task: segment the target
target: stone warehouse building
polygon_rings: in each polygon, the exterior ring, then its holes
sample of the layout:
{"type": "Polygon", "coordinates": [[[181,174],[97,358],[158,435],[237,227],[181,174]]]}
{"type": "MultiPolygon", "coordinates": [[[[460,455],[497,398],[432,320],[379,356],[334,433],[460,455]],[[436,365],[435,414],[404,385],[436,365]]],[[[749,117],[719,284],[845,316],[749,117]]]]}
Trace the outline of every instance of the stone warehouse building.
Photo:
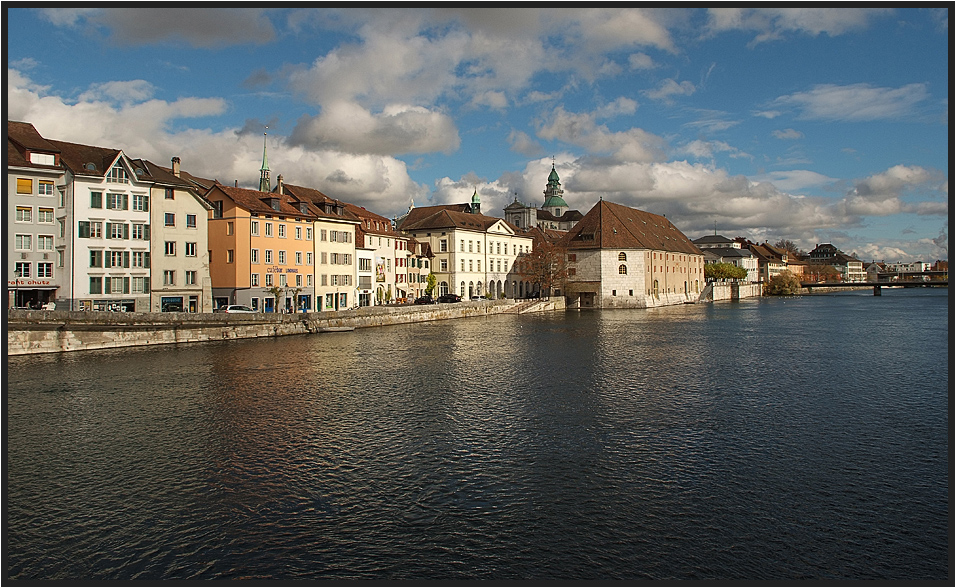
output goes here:
{"type": "Polygon", "coordinates": [[[564,292],[568,308],[639,308],[696,302],[705,285],[703,252],[669,221],[665,217],[601,200],[557,244],[567,254],[568,276],[564,292]]]}

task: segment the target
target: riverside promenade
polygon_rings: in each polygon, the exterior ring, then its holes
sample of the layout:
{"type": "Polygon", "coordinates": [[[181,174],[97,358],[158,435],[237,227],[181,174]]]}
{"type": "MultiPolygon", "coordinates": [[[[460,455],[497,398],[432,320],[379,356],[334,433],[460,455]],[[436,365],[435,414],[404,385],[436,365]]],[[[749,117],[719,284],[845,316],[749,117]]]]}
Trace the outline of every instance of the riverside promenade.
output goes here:
{"type": "Polygon", "coordinates": [[[511,299],[468,301],[447,304],[364,307],[352,310],[289,314],[258,313],[252,314],[194,313],[122,313],[114,312],[9,310],[7,316],[7,351],[9,356],[152,345],[201,342],[341,331],[359,328],[500,314],[564,310],[564,298],[554,298],[549,300],[519,301],[511,299]]]}

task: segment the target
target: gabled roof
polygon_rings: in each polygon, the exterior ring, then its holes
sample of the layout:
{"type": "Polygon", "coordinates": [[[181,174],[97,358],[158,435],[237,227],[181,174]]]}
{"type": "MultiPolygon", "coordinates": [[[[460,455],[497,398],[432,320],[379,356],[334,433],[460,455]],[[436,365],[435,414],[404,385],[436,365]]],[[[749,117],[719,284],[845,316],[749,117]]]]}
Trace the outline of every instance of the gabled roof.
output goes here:
{"type": "Polygon", "coordinates": [[[121,155],[122,151],[118,149],[105,148],[52,140],[48,141],[60,151],[60,161],[65,166],[76,176],[99,177],[105,177],[115,161],[121,155]]]}
{"type": "Polygon", "coordinates": [[[412,210],[403,222],[400,228],[403,231],[412,231],[450,229],[468,229],[485,232],[497,223],[501,223],[516,233],[520,231],[515,226],[500,218],[465,212],[460,211],[467,205],[445,205],[437,206],[416,208],[412,210]]]}
{"type": "Polygon", "coordinates": [[[734,243],[735,241],[720,235],[706,235],[697,239],[693,240],[693,243],[697,245],[716,245],[723,244],[734,243]]]}
{"type": "Polygon", "coordinates": [[[301,213],[298,205],[300,201],[289,195],[227,186],[220,184],[216,184],[206,193],[205,197],[208,201],[216,190],[221,191],[230,198],[240,207],[257,214],[262,215],[281,216],[293,218],[313,219],[320,216],[327,216],[319,212],[314,205],[305,200],[307,213],[301,213]],[[269,204],[274,199],[278,199],[279,204],[278,211],[269,204]]]}
{"type": "Polygon", "coordinates": [[[137,176],[139,180],[146,181],[151,181],[158,184],[179,187],[183,189],[196,189],[193,184],[181,178],[177,178],[172,172],[147,160],[142,159],[130,160],[134,168],[143,169],[145,173],[137,176]]]}
{"type": "Polygon", "coordinates": [[[36,152],[56,155],[60,153],[59,149],[41,136],[32,124],[22,122],[8,121],[7,125],[8,145],[8,164],[19,167],[54,168],[58,165],[33,164],[27,155],[28,152],[36,152]]]}
{"type": "Polygon", "coordinates": [[[754,257],[753,253],[748,249],[731,247],[710,247],[701,250],[704,252],[711,252],[715,255],[721,257],[734,257],[747,258],[754,257]]]}
{"type": "Polygon", "coordinates": [[[602,200],[595,205],[559,242],[559,246],[571,249],[649,249],[701,255],[702,251],[697,247],[665,217],[602,200]]]}
{"type": "MultiPolygon", "coordinates": [[[[304,201],[312,204],[317,216],[324,218],[339,219],[355,222],[361,220],[348,209],[348,204],[328,196],[316,189],[283,183],[282,183],[283,194],[290,196],[297,201],[304,201]],[[336,206],[342,210],[342,214],[326,211],[336,206]]],[[[278,194],[274,190],[271,194],[278,194]]]]}

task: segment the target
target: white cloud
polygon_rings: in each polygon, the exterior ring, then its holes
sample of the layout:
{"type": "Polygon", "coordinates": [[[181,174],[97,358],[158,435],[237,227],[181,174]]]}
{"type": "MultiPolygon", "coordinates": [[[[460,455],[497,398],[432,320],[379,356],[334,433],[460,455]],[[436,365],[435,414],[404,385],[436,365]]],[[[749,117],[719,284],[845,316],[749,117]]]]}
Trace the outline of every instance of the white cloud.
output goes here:
{"type": "MultiPolygon", "coordinates": [[[[201,128],[170,132],[171,123],[182,118],[224,114],[226,102],[219,98],[182,98],[173,102],[152,99],[141,102],[116,103],[96,100],[71,103],[46,91],[15,70],[8,70],[8,119],[33,123],[42,136],[52,139],[123,150],[130,157],[148,159],[160,165],[168,165],[172,156],[181,157],[183,169],[198,176],[216,179],[230,185],[237,179],[241,186],[257,187],[262,155],[262,135],[229,128],[216,132],[201,128]]],[[[285,144],[283,138],[269,135],[269,161],[273,178],[282,173],[286,182],[316,188],[333,197],[352,202],[388,216],[400,213],[410,196],[423,201],[428,189],[410,179],[405,163],[388,155],[369,153],[356,155],[343,151],[285,144]]],[[[393,125],[378,125],[377,132],[389,141],[388,132],[407,123],[413,127],[422,120],[441,115],[395,106],[382,114],[383,118],[392,117],[393,125]]],[[[123,86],[106,84],[102,87],[118,88],[123,86]]],[[[91,88],[90,96],[98,92],[91,88]]]]}
{"type": "Polygon", "coordinates": [[[633,114],[638,109],[638,103],[632,99],[624,97],[620,97],[613,102],[600,106],[594,113],[595,117],[600,118],[608,118],[623,115],[633,114]]]}
{"type": "Polygon", "coordinates": [[[672,101],[672,96],[691,95],[696,91],[695,85],[686,80],[679,83],[675,80],[670,78],[662,81],[658,88],[654,90],[646,90],[641,93],[654,100],[661,100],[668,103],[672,101]]]}
{"type": "Polygon", "coordinates": [[[558,107],[544,120],[537,122],[537,137],[548,140],[556,140],[581,147],[592,153],[601,153],[610,154],[620,161],[653,161],[662,159],[665,145],[662,138],[638,128],[633,128],[626,131],[612,132],[604,125],[598,125],[593,114],[586,113],[580,114],[566,112],[562,107],[558,107]]]}
{"type": "Polygon", "coordinates": [[[460,140],[454,122],[446,115],[419,107],[404,105],[389,105],[379,114],[373,114],[359,105],[342,101],[337,101],[326,106],[320,115],[313,117],[306,115],[300,118],[289,139],[290,144],[325,150],[332,150],[360,154],[394,155],[405,153],[453,152],[460,146],[460,140]]]}
{"type": "Polygon", "coordinates": [[[687,154],[699,159],[712,159],[716,153],[721,152],[727,153],[732,158],[750,158],[750,155],[722,141],[706,141],[698,139],[698,140],[691,141],[681,147],[677,152],[687,154]]]}
{"type": "Polygon", "coordinates": [[[782,38],[788,33],[794,32],[816,36],[820,34],[835,36],[857,29],[865,28],[876,18],[892,14],[892,9],[876,8],[715,8],[709,9],[707,29],[712,34],[735,30],[753,31],[757,33],[750,45],[782,38]]]}
{"type": "Polygon", "coordinates": [[[532,156],[540,154],[542,149],[541,145],[532,139],[528,134],[521,131],[512,130],[507,137],[507,141],[511,146],[511,150],[526,156],[532,156]]]}
{"type": "Polygon", "coordinates": [[[830,84],[818,85],[808,91],[782,96],[773,101],[772,106],[798,109],[802,119],[811,119],[845,121],[865,121],[895,119],[914,114],[915,106],[929,97],[926,84],[918,83],[903,86],[899,88],[873,87],[868,84],[856,84],[841,86],[830,84]]]}
{"type": "Polygon", "coordinates": [[[642,70],[653,69],[655,65],[651,57],[644,53],[636,53],[629,56],[628,61],[629,65],[632,70],[642,70]]]}
{"type": "Polygon", "coordinates": [[[859,180],[841,203],[847,214],[863,216],[886,216],[906,212],[922,214],[947,214],[948,208],[935,202],[910,203],[903,200],[904,193],[925,188],[937,188],[942,176],[940,172],[916,166],[896,165],[883,172],[859,180]]]}
{"type": "Polygon", "coordinates": [[[144,80],[132,80],[128,81],[114,81],[92,84],[89,89],[78,96],[78,100],[82,102],[86,101],[111,100],[123,103],[144,101],[152,97],[155,92],[155,87],[150,83],[144,80]]]}
{"type": "Polygon", "coordinates": [[[100,9],[50,8],[42,9],[41,13],[56,26],[76,27],[82,24],[95,28],[107,29],[111,41],[123,45],[140,45],[164,42],[185,43],[195,47],[217,47],[229,45],[251,43],[261,44],[274,40],[275,30],[263,9],[233,8],[151,8],[147,7],[127,8],[106,7],[100,9]]]}
{"type": "Polygon", "coordinates": [[[797,192],[808,187],[816,187],[834,183],[839,180],[808,170],[790,170],[788,171],[776,171],[765,174],[751,176],[751,180],[758,182],[770,182],[781,191],[790,192],[797,192]]]}
{"type": "Polygon", "coordinates": [[[804,134],[791,128],[781,130],[775,130],[771,133],[775,138],[783,140],[794,140],[798,139],[803,138],[804,134]]]}

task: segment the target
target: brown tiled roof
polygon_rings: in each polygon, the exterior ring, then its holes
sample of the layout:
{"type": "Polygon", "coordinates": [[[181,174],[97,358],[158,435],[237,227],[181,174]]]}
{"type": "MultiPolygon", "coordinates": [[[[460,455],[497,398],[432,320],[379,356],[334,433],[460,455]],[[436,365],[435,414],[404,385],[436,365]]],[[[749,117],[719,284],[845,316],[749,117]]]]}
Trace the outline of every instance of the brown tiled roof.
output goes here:
{"type": "Polygon", "coordinates": [[[441,205],[412,208],[407,214],[403,220],[399,229],[406,230],[405,227],[418,223],[427,218],[441,211],[446,210],[464,213],[471,209],[469,204],[453,204],[451,205],[441,205]]]}
{"type": "Polygon", "coordinates": [[[134,168],[139,168],[144,170],[145,174],[138,176],[140,180],[146,180],[155,182],[161,184],[180,187],[186,189],[195,189],[195,186],[182,178],[178,178],[172,174],[171,170],[164,168],[144,159],[130,160],[134,168]]]}
{"type": "Polygon", "coordinates": [[[239,206],[251,212],[261,215],[283,216],[293,218],[300,218],[312,220],[320,216],[328,216],[318,210],[311,202],[305,201],[307,206],[307,213],[303,214],[298,207],[299,201],[289,194],[280,194],[227,186],[221,184],[217,184],[206,193],[205,198],[210,201],[216,190],[221,191],[233,200],[239,206]],[[279,211],[273,208],[270,203],[274,198],[279,200],[279,211]]]}
{"type": "Polygon", "coordinates": [[[7,125],[8,133],[8,165],[42,168],[48,169],[55,166],[35,164],[29,161],[26,155],[27,151],[32,151],[57,154],[61,151],[54,145],[41,136],[32,124],[14,121],[8,121],[7,125]]]}
{"type": "Polygon", "coordinates": [[[700,255],[702,251],[697,247],[665,217],[602,200],[592,208],[576,226],[569,231],[559,242],[560,246],[570,249],[650,249],[700,255]]]}
{"type": "Polygon", "coordinates": [[[541,221],[564,222],[571,222],[578,221],[584,216],[577,210],[568,210],[559,217],[557,217],[547,210],[541,209],[536,211],[537,220],[541,221]]]}
{"type": "Polygon", "coordinates": [[[461,228],[486,231],[497,222],[502,222],[518,233],[518,229],[503,219],[459,211],[459,207],[463,205],[423,207],[413,209],[400,228],[405,231],[433,230],[455,228],[461,228]]]}
{"type": "Polygon", "coordinates": [[[105,148],[52,140],[48,141],[60,151],[60,161],[76,176],[104,177],[122,150],[117,149],[105,148]],[[95,169],[87,169],[86,165],[92,163],[95,169]]]}
{"type": "Polygon", "coordinates": [[[303,201],[312,204],[317,216],[324,218],[330,218],[343,219],[351,221],[356,221],[360,220],[357,216],[350,211],[347,203],[331,198],[320,191],[312,188],[283,183],[283,193],[290,196],[297,201],[303,201]],[[343,207],[343,214],[341,215],[325,212],[323,207],[327,204],[331,204],[343,207]]]}

